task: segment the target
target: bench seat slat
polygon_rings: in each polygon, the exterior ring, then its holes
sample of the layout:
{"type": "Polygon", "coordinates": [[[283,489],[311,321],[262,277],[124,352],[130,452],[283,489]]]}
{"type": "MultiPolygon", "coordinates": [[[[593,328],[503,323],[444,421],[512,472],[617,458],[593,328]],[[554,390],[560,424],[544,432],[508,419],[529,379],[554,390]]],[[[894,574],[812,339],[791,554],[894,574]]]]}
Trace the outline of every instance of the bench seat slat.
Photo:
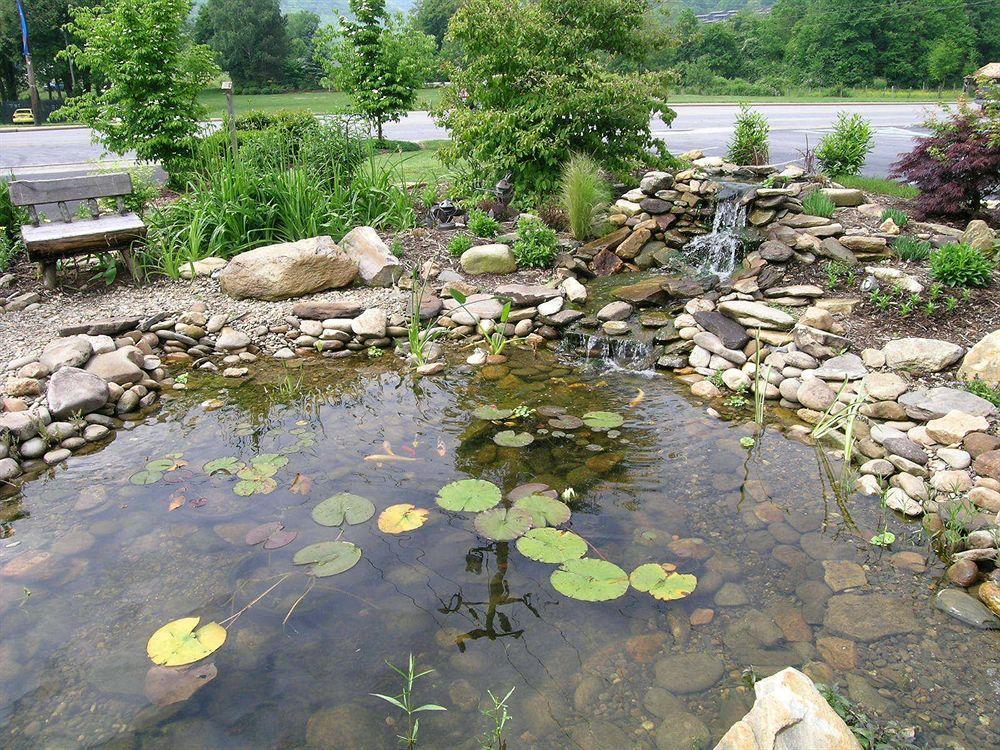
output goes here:
{"type": "Polygon", "coordinates": [[[98,219],[79,220],[72,223],[51,222],[39,226],[25,225],[21,227],[22,238],[30,259],[34,261],[42,261],[62,257],[126,248],[135,240],[146,237],[146,225],[138,215],[130,213],[123,215],[105,215],[98,219]]]}
{"type": "Polygon", "coordinates": [[[44,180],[16,180],[9,183],[9,192],[11,200],[16,206],[36,205],[110,197],[130,194],[133,190],[131,176],[127,173],[112,173],[73,177],[68,177],[44,180]]]}

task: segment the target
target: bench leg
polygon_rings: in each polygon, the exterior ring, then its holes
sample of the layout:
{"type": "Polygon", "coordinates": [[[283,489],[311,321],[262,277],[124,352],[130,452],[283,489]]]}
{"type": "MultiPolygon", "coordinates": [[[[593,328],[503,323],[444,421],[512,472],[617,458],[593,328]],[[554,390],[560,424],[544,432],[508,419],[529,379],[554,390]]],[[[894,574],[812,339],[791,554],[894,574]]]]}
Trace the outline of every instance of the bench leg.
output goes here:
{"type": "Polygon", "coordinates": [[[120,251],[129,274],[133,281],[136,281],[138,272],[133,251],[131,248],[120,251]]]}
{"type": "Polygon", "coordinates": [[[43,287],[49,290],[54,290],[58,288],[57,271],[57,263],[54,261],[38,262],[38,268],[43,280],[43,287]]]}

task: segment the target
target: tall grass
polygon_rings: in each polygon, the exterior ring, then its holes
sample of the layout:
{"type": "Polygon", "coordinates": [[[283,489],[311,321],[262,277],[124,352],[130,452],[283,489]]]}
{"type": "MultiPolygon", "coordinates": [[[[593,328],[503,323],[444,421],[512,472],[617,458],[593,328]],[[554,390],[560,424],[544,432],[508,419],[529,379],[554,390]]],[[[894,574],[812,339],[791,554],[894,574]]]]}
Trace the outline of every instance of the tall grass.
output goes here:
{"type": "Polygon", "coordinates": [[[585,154],[574,154],[563,167],[561,178],[561,195],[563,207],[568,215],[571,232],[575,239],[583,241],[600,232],[604,219],[604,213],[611,199],[610,189],[601,175],[599,166],[595,160],[585,154]]]}

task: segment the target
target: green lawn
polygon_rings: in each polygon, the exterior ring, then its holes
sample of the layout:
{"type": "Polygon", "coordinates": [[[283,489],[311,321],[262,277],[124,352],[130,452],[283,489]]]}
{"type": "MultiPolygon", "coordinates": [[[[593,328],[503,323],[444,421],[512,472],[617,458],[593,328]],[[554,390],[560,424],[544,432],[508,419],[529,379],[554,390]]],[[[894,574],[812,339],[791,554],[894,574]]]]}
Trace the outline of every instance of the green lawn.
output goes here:
{"type": "Polygon", "coordinates": [[[962,92],[958,90],[946,90],[938,91],[917,89],[892,91],[884,89],[850,89],[845,96],[834,96],[811,90],[793,91],[781,96],[739,96],[690,93],[670,93],[667,103],[680,104],[711,103],[742,103],[746,102],[759,104],[774,103],[860,103],[949,102],[954,103],[962,92]]]}
{"type": "MultiPolygon", "coordinates": [[[[350,103],[348,95],[341,92],[295,92],[291,93],[250,95],[234,95],[234,105],[238,114],[251,109],[270,111],[285,109],[308,109],[318,114],[326,114],[348,110],[350,103]]],[[[200,100],[208,109],[210,118],[222,118],[226,111],[226,102],[224,92],[217,90],[206,90],[200,95],[200,100]]],[[[422,89],[418,95],[417,109],[425,110],[437,102],[440,95],[440,89],[422,89]]]]}
{"type": "Polygon", "coordinates": [[[425,183],[432,184],[437,182],[447,174],[448,170],[437,158],[437,150],[449,141],[434,140],[421,143],[422,149],[418,151],[384,154],[375,157],[380,163],[391,166],[397,172],[400,182],[409,183],[425,183]]]}
{"type": "Polygon", "coordinates": [[[915,187],[886,178],[863,176],[840,176],[835,178],[835,181],[849,188],[856,188],[868,193],[905,199],[912,199],[919,195],[919,190],[915,187]]]}

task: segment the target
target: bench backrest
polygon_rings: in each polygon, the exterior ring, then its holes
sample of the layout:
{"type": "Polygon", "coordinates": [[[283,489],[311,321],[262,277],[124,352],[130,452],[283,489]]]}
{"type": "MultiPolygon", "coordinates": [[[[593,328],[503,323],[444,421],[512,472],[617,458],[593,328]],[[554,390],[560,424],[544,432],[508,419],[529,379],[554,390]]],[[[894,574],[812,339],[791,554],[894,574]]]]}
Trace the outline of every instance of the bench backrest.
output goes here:
{"type": "Polygon", "coordinates": [[[120,214],[126,213],[122,197],[131,194],[133,190],[131,175],[127,173],[113,173],[42,180],[16,180],[9,183],[9,193],[11,201],[15,206],[28,206],[35,226],[40,224],[36,206],[54,203],[58,205],[63,221],[71,222],[73,218],[65,204],[70,201],[84,201],[88,206],[94,219],[99,218],[100,214],[97,199],[102,198],[117,198],[117,209],[120,214]]]}

